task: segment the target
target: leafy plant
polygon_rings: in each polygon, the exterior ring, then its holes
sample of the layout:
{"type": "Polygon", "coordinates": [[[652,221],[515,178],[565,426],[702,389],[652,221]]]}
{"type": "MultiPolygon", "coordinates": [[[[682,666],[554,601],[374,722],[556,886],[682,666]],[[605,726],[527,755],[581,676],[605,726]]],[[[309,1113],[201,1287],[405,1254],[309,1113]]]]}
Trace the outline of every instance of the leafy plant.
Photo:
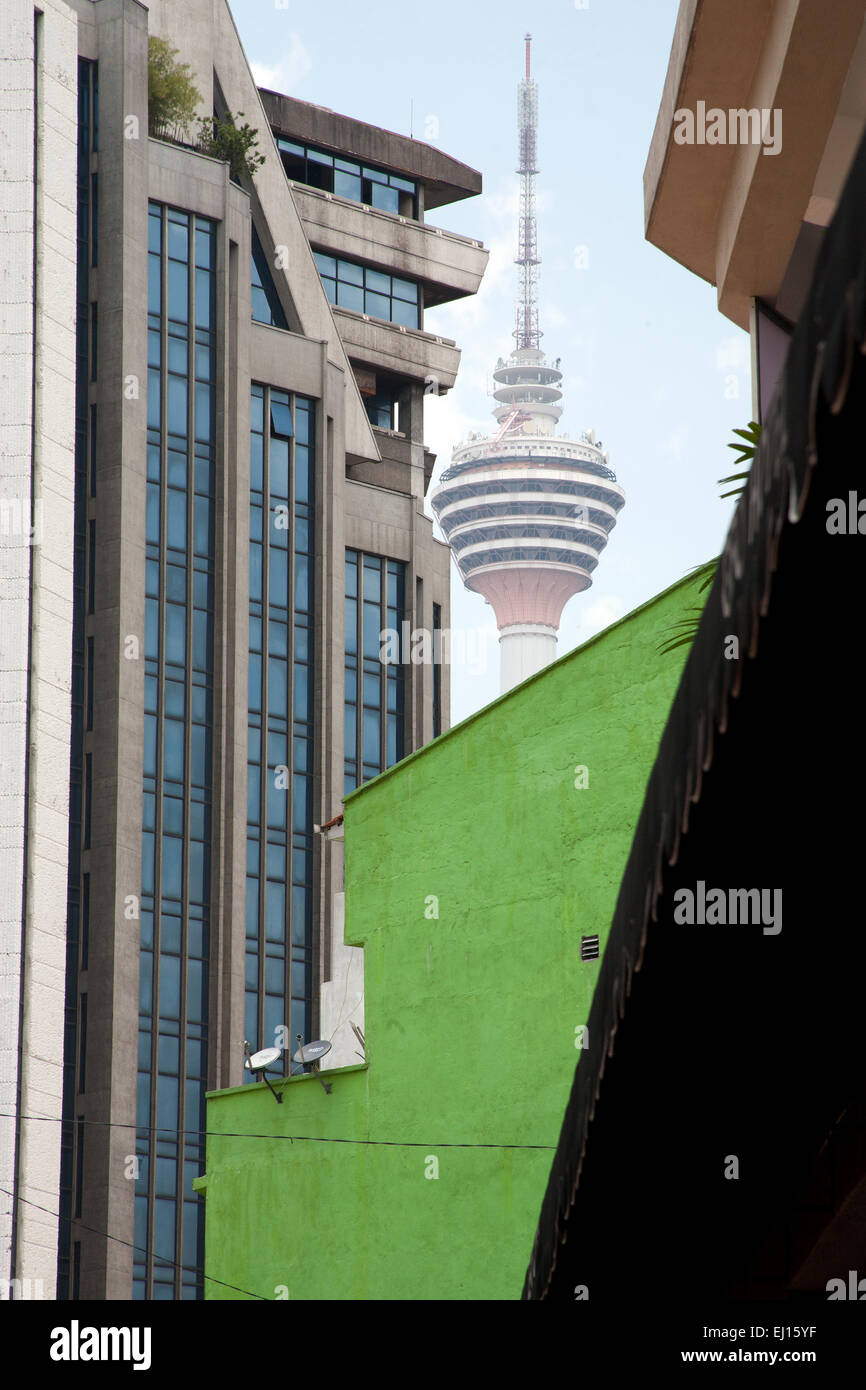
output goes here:
{"type": "Polygon", "coordinates": [[[229,163],[232,178],[238,181],[244,173],[252,177],[265,161],[265,156],[257,152],[258,134],[250,124],[238,125],[229,111],[222,117],[196,119],[196,111],[203,99],[193,81],[191,65],[177,62],[178,50],[163,39],[153,36],[149,41],[148,86],[148,123],[150,135],[180,143],[190,140],[200,152],[229,163]]]}
{"type": "Polygon", "coordinates": [[[202,98],[193,81],[191,65],[176,62],[178,51],[161,38],[151,37],[149,41],[148,76],[148,119],[149,135],[181,141],[188,133],[202,98]]]}
{"type": "MultiPolygon", "coordinates": [[[[232,179],[238,181],[244,172],[252,178],[265,161],[265,156],[257,151],[258,133],[248,122],[237,126],[230,112],[223,117],[205,118],[200,119],[197,147],[204,154],[223,160],[229,164],[232,179]]],[[[244,113],[240,112],[238,116],[243,117],[244,113]]]]}
{"type": "MultiPolygon", "coordinates": [[[[760,439],[761,423],[752,420],[746,429],[738,429],[733,432],[744,442],[732,442],[727,446],[737,452],[736,465],[749,464],[745,470],[717,480],[720,487],[734,482],[739,485],[720,495],[722,499],[740,496],[744,490],[760,439]]],[[[691,644],[694,639],[703,610],[703,605],[688,609],[685,616],[672,625],[667,631],[658,647],[658,653],[663,656],[682,646],[691,644]]],[[[712,583],[720,557],[715,557],[689,571],[701,580],[697,592],[704,593],[712,583]]]]}
{"type": "MultiPolygon", "coordinates": [[[[694,639],[703,609],[703,604],[686,610],[686,615],[668,628],[658,648],[659,655],[665,655],[679,647],[691,643],[694,639]]],[[[718,563],[719,557],[714,557],[688,572],[701,580],[698,589],[698,593],[704,593],[712,584],[718,563]]]]}
{"type": "Polygon", "coordinates": [[[740,429],[734,430],[735,434],[741,437],[744,443],[731,442],[727,447],[736,451],[739,455],[735,461],[737,465],[748,462],[748,467],[743,471],[718,480],[719,485],[724,485],[728,483],[740,483],[740,486],[734,488],[728,492],[721,494],[722,499],[732,496],[738,496],[743,492],[761,435],[761,426],[759,422],[751,421],[745,430],[740,429]]]}

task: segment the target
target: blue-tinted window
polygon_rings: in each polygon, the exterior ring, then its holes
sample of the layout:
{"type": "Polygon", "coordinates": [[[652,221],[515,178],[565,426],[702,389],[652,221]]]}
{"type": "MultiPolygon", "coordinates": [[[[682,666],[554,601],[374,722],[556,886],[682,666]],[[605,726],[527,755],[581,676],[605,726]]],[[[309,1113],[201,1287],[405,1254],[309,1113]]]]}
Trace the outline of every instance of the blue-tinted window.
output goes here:
{"type": "Polygon", "coordinates": [[[188,303],[189,291],[189,266],[170,259],[168,265],[167,288],[167,317],[179,323],[186,323],[188,319],[189,307],[188,303]]]}
{"type": "Polygon", "coordinates": [[[202,1023],[206,1021],[207,999],[207,985],[205,973],[205,964],[202,960],[190,959],[188,965],[187,1017],[190,1021],[202,1023]]]}
{"type": "Polygon", "coordinates": [[[277,137],[277,141],[286,174],[291,180],[408,218],[417,218],[417,186],[415,182],[385,170],[365,165],[316,147],[277,137]]]}
{"type": "Polygon", "coordinates": [[[418,283],[355,263],[314,251],[314,258],[329,300],[335,305],[416,329],[420,327],[420,296],[418,283]]]}
{"type": "Polygon", "coordinates": [[[150,255],[148,261],[148,308],[150,313],[160,314],[162,299],[162,269],[160,260],[157,255],[150,255]]]}
{"type": "Polygon", "coordinates": [[[187,500],[186,493],[174,488],[167,489],[166,520],[167,543],[169,547],[179,550],[185,550],[187,543],[187,500]]]}
{"type": "Polygon", "coordinates": [[[294,434],[291,417],[291,412],[288,404],[275,400],[272,395],[270,406],[271,416],[271,434],[289,439],[294,434]]]}
{"type": "Polygon", "coordinates": [[[181,902],[182,894],[183,845],[182,838],[163,834],[161,845],[161,891],[163,899],[171,898],[181,902]]]}
{"type": "Polygon", "coordinates": [[[269,553],[269,601],[271,605],[285,606],[288,589],[288,554],[283,549],[272,544],[269,553]]]}
{"type": "Polygon", "coordinates": [[[283,329],[288,327],[269,265],[255,227],[252,226],[251,252],[252,318],[256,321],[283,329]]]}
{"type": "Polygon", "coordinates": [[[166,660],[170,662],[181,666],[185,665],[186,655],[186,610],[183,606],[169,602],[165,607],[165,640],[166,660]]]}
{"type": "Polygon", "coordinates": [[[167,428],[170,433],[182,436],[187,434],[188,384],[185,378],[169,374],[167,384],[167,428]]]}

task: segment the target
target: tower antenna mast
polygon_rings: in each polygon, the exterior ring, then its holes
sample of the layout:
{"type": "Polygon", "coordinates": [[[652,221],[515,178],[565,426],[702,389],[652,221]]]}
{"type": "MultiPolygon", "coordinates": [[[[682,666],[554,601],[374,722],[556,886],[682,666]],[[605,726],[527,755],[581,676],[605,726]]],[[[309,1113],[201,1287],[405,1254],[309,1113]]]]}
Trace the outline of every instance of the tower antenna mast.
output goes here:
{"type": "Polygon", "coordinates": [[[538,253],[535,185],[537,170],[538,87],[531,75],[531,33],[525,35],[526,57],[525,77],[518,86],[519,173],[521,181],[517,264],[520,268],[517,300],[515,338],[517,350],[540,349],[540,337],[538,302],[538,268],[540,261],[538,253]]]}

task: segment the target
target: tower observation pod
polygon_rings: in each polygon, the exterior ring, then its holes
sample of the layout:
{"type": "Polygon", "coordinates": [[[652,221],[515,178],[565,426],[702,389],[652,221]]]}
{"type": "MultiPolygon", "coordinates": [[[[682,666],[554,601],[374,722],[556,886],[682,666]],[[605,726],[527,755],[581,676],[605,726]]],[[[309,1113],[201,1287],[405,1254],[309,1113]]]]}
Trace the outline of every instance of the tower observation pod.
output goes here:
{"type": "Polygon", "coordinates": [[[517,89],[521,188],[517,263],[519,272],[514,349],[506,361],[500,358],[493,373],[496,428],[490,435],[473,434],[453,451],[452,460],[431,497],[431,506],[466,586],[484,596],[494,609],[500,634],[501,688],[504,693],[554,660],[562,611],[571,597],[591,587],[593,573],[626,499],[604,451],[591,430],[575,438],[555,432],[562,412],[561,370],[541,351],[537,289],[539,260],[535,208],[537,85],[530,75],[530,36],[526,35],[526,76],[517,89]]]}

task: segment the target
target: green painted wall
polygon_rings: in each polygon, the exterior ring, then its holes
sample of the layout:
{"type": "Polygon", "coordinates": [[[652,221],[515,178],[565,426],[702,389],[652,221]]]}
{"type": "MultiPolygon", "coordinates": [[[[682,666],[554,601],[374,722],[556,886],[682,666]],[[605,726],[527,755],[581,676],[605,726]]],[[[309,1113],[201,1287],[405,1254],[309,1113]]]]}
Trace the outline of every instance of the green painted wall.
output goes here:
{"type": "MultiPolygon", "coordinates": [[[[350,797],[345,804],[347,942],[365,947],[365,1028],[369,1064],[335,1073],[330,1097],[311,1076],[284,1082],[280,1107],[262,1085],[217,1093],[208,1102],[208,1130],[274,1137],[208,1139],[206,1265],[207,1275],[269,1298],[342,1299],[519,1299],[576,1061],[575,1028],[586,1023],[600,962],[580,962],[580,936],[599,933],[603,947],[647,781],[684,660],[685,648],[660,658],[658,640],[687,608],[700,602],[694,579],[683,581],[350,797]],[[276,1137],[291,1135],[403,1143],[326,1143],[276,1137]],[[589,789],[574,788],[577,765],[588,767],[589,789]],[[545,1149],[449,1147],[459,1145],[548,1145],[545,1149]]],[[[208,1297],[241,1296],[211,1283],[208,1297]]]]}

